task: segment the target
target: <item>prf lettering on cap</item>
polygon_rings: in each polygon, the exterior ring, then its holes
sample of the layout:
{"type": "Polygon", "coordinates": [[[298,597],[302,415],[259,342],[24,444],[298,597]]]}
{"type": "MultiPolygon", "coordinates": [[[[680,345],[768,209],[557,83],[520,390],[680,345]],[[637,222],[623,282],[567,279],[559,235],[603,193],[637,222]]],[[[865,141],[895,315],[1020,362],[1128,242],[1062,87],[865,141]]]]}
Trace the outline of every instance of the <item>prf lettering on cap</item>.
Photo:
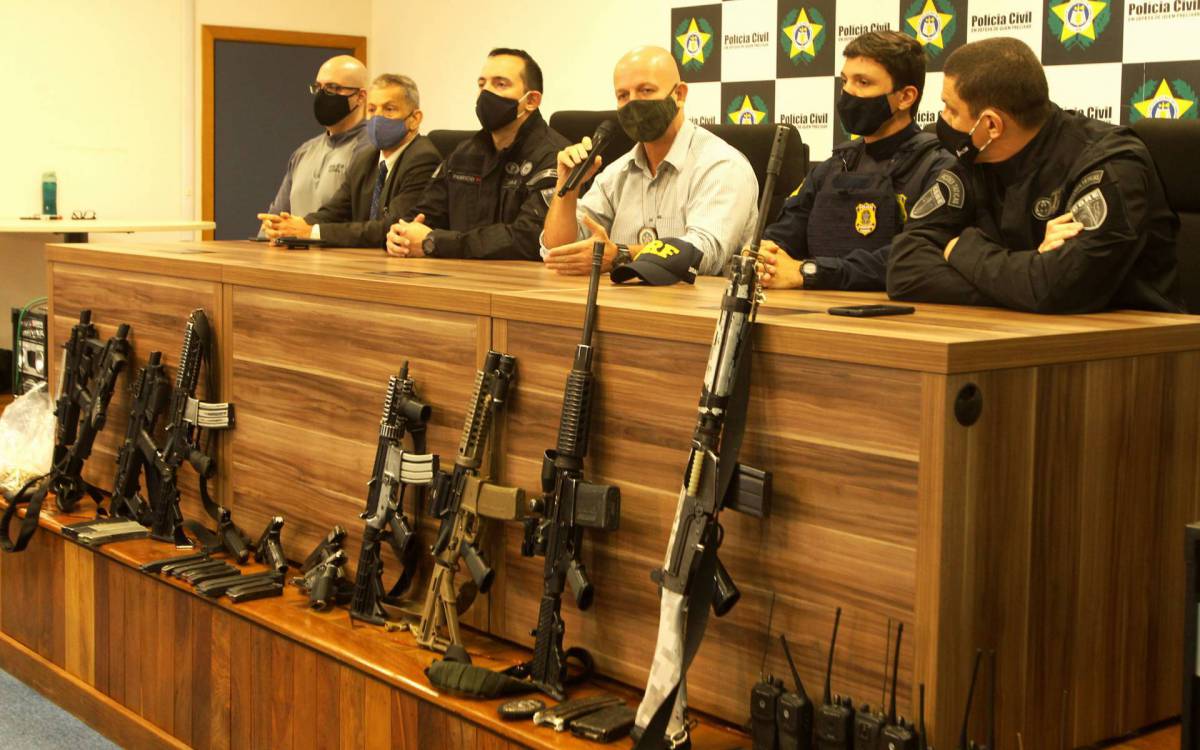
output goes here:
{"type": "Polygon", "coordinates": [[[644,246],[641,252],[652,254],[664,259],[667,259],[680,253],[680,250],[672,245],[665,243],[661,240],[654,240],[644,246]]]}

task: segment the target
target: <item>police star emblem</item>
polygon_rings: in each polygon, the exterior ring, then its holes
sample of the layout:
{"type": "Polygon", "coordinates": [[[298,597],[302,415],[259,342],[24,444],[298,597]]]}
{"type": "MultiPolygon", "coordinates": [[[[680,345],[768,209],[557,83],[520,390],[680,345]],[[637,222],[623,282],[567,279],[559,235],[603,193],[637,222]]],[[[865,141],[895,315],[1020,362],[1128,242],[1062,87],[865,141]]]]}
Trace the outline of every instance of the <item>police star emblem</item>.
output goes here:
{"type": "Polygon", "coordinates": [[[1058,4],[1051,0],[1050,9],[1051,13],[1047,15],[1047,21],[1050,31],[1066,49],[1087,49],[1105,29],[1110,21],[1111,16],[1109,0],[1067,0],[1058,4]]]}
{"type": "Polygon", "coordinates": [[[758,95],[752,96],[747,94],[736,98],[732,101],[727,109],[727,115],[731,124],[741,125],[762,123],[767,118],[768,112],[765,102],[758,95]]]}
{"type": "Polygon", "coordinates": [[[681,66],[690,70],[699,70],[705,63],[713,48],[713,30],[710,24],[703,18],[693,17],[677,26],[674,38],[676,56],[681,66]]]}
{"type": "Polygon", "coordinates": [[[1140,119],[1193,119],[1197,117],[1196,102],[1196,93],[1186,82],[1176,79],[1169,83],[1164,77],[1157,84],[1152,80],[1145,83],[1133,96],[1132,104],[1131,121],[1135,122],[1140,119]]]}
{"type": "Polygon", "coordinates": [[[781,25],[782,34],[779,41],[792,64],[811,62],[819,53],[824,45],[826,36],[824,30],[826,26],[825,20],[817,8],[800,7],[790,10],[785,16],[781,25]]]}
{"type": "Polygon", "coordinates": [[[930,55],[939,56],[953,36],[956,30],[955,10],[953,5],[947,0],[915,0],[905,14],[906,25],[905,32],[916,39],[930,55]]]}
{"type": "Polygon", "coordinates": [[[868,236],[875,230],[877,225],[876,218],[876,203],[861,203],[856,206],[855,215],[855,228],[857,232],[864,236],[868,236]]]}

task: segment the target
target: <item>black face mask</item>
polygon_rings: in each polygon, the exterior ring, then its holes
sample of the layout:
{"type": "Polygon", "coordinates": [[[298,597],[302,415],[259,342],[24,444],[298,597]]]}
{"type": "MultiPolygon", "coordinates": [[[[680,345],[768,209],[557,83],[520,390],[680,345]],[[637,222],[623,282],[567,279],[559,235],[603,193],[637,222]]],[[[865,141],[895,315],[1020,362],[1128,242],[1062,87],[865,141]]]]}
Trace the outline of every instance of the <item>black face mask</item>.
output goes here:
{"type": "Polygon", "coordinates": [[[836,107],[843,127],[852,134],[866,137],[876,132],[893,114],[885,94],[872,97],[861,97],[853,95],[844,89],[840,92],[836,107]]]}
{"type": "Polygon", "coordinates": [[[321,90],[314,95],[314,114],[320,125],[330,128],[351,113],[352,109],[350,102],[350,97],[336,94],[331,94],[321,90]]]}
{"type": "Polygon", "coordinates": [[[631,139],[637,142],[653,142],[662,137],[674,119],[678,111],[678,106],[673,96],[674,86],[664,99],[632,99],[617,110],[617,119],[622,128],[631,139]]]}
{"type": "Polygon", "coordinates": [[[508,125],[517,119],[520,99],[512,99],[498,95],[485,89],[480,91],[476,105],[476,115],[483,129],[489,132],[493,132],[508,125]]]}
{"type": "Polygon", "coordinates": [[[980,153],[991,143],[991,139],[981,147],[976,147],[973,142],[972,136],[982,118],[981,114],[969,132],[964,132],[954,129],[940,114],[936,126],[937,135],[942,145],[963,163],[969,165],[973,164],[980,153]]]}

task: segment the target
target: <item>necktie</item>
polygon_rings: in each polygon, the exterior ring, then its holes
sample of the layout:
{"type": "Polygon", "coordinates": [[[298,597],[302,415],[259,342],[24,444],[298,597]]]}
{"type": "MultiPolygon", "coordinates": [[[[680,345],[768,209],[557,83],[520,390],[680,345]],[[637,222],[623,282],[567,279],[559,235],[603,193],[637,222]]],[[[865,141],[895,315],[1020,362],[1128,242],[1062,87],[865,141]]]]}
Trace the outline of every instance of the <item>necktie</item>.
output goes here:
{"type": "Polygon", "coordinates": [[[386,162],[380,161],[378,170],[376,183],[374,189],[371,203],[370,216],[370,220],[380,219],[380,200],[383,188],[386,181],[388,172],[386,162]]]}

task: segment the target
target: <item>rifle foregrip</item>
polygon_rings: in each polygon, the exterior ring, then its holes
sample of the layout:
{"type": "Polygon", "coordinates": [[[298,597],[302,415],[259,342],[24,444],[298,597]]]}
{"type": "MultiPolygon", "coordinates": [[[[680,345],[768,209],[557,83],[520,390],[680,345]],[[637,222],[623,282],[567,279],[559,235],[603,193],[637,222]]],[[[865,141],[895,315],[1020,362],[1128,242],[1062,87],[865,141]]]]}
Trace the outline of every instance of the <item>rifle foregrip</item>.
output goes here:
{"type": "Polygon", "coordinates": [[[557,445],[557,454],[573,458],[581,458],[586,455],[593,382],[592,374],[587,370],[573,369],[569,374],[564,395],[557,445]]]}

